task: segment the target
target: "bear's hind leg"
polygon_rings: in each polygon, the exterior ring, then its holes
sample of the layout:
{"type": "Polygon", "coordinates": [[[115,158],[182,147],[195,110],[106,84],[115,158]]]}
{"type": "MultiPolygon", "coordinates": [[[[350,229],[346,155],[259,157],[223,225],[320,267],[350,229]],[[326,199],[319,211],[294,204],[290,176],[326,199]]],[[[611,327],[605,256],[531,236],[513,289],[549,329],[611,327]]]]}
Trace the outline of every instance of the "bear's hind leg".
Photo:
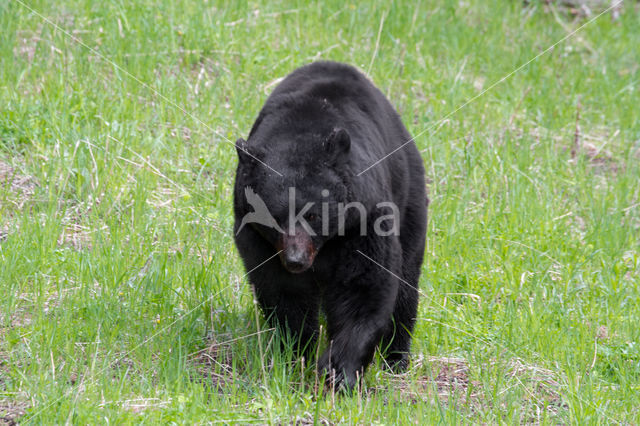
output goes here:
{"type": "Polygon", "coordinates": [[[410,349],[413,329],[417,312],[418,298],[418,294],[415,288],[409,288],[406,283],[401,281],[392,321],[388,325],[380,345],[381,352],[388,367],[395,372],[403,372],[408,366],[410,349]]]}
{"type": "MultiPolygon", "coordinates": [[[[393,371],[398,372],[404,371],[408,366],[412,334],[417,315],[418,302],[420,297],[418,287],[424,253],[425,237],[424,232],[418,232],[414,234],[408,232],[402,235],[403,257],[402,278],[399,282],[399,288],[394,308],[393,319],[389,324],[381,341],[380,348],[386,363],[393,371]]],[[[412,212],[408,217],[416,224],[422,224],[422,227],[426,226],[426,209],[412,212]]]]}
{"type": "MultiPolygon", "coordinates": [[[[419,279],[424,256],[427,221],[427,211],[429,203],[425,190],[424,177],[415,179],[410,197],[411,201],[406,209],[400,232],[400,242],[402,249],[402,275],[394,308],[393,319],[388,325],[381,343],[380,348],[387,364],[394,371],[399,372],[405,370],[408,365],[412,334],[416,318],[419,299],[419,279]]],[[[416,156],[412,160],[416,162],[412,168],[423,175],[420,157],[416,156]]]]}

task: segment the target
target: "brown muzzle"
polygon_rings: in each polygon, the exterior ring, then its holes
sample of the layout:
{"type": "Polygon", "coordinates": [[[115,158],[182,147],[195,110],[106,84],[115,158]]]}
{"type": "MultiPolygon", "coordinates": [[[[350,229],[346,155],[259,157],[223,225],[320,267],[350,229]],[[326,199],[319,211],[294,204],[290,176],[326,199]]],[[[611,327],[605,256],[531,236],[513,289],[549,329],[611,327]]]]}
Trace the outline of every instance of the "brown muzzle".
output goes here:
{"type": "Polygon", "coordinates": [[[317,252],[314,246],[310,235],[305,230],[300,227],[296,227],[294,235],[282,234],[279,241],[280,258],[282,263],[286,270],[292,273],[302,273],[312,266],[315,257],[317,252]]]}

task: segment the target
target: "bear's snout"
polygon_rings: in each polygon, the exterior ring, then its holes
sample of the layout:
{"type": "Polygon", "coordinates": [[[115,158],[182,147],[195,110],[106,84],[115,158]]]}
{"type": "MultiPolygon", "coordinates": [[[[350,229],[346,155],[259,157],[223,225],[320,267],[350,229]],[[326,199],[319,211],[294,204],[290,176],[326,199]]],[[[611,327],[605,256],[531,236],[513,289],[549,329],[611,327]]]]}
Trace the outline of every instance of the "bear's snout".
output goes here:
{"type": "Polygon", "coordinates": [[[286,270],[292,273],[302,273],[311,267],[317,252],[314,247],[313,243],[309,234],[300,228],[297,228],[294,235],[283,234],[278,245],[280,250],[280,257],[282,264],[286,270]]]}

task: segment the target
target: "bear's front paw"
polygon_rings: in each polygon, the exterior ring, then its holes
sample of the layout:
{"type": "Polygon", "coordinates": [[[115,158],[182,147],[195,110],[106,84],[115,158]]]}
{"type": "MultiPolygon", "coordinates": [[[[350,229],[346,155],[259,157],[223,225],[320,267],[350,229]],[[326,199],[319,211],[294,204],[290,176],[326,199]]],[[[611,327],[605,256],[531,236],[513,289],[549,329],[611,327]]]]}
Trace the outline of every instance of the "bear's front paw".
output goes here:
{"type": "Polygon", "coordinates": [[[401,353],[395,352],[397,353],[385,354],[384,359],[383,367],[388,370],[395,374],[403,373],[408,368],[409,362],[409,356],[407,352],[401,353]]]}
{"type": "Polygon", "coordinates": [[[330,389],[343,391],[349,393],[353,390],[359,379],[362,375],[361,370],[363,369],[351,368],[345,366],[340,362],[335,359],[330,359],[329,353],[325,352],[318,362],[318,371],[321,376],[325,377],[325,383],[330,389]],[[361,374],[357,374],[359,370],[361,374]]]}

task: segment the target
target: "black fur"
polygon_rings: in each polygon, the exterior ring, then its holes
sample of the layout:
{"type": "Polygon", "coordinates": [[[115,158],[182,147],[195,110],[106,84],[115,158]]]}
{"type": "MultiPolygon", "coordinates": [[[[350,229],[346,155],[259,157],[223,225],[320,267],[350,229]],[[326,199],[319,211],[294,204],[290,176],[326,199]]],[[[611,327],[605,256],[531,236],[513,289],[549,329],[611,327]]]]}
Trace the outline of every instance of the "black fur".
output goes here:
{"type": "Polygon", "coordinates": [[[351,388],[370,362],[378,344],[389,365],[400,371],[406,367],[418,302],[417,288],[424,251],[428,204],[422,160],[414,143],[410,143],[361,175],[356,175],[412,138],[384,95],[354,67],[334,62],[317,62],[299,68],[286,77],[268,98],[251,130],[247,141],[240,139],[237,144],[239,157],[234,197],[236,243],[261,308],[270,322],[279,326],[295,339],[301,352],[308,352],[317,339],[320,307],[326,316],[330,344],[318,362],[322,371],[334,371],[337,383],[351,388]],[[316,202],[308,212],[308,222],[316,236],[298,227],[289,236],[267,227],[255,224],[238,229],[244,214],[254,211],[244,198],[247,186],[260,196],[282,229],[288,232],[288,187],[296,187],[296,212],[308,202],[316,202]],[[373,232],[374,220],[389,212],[376,208],[377,203],[390,201],[399,207],[399,235],[379,236],[373,232]],[[339,232],[338,203],[361,202],[367,211],[366,235],[361,235],[359,212],[350,208],[345,218],[344,233],[339,232]],[[320,222],[322,202],[328,203],[328,234],[323,236],[320,222]],[[360,253],[375,260],[393,273],[388,273],[360,253]],[[258,266],[281,249],[281,256],[258,266]],[[321,195],[324,188],[330,191],[328,196],[321,195]],[[281,177],[264,164],[280,172],[281,177]]]}

